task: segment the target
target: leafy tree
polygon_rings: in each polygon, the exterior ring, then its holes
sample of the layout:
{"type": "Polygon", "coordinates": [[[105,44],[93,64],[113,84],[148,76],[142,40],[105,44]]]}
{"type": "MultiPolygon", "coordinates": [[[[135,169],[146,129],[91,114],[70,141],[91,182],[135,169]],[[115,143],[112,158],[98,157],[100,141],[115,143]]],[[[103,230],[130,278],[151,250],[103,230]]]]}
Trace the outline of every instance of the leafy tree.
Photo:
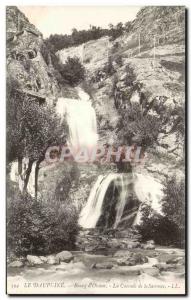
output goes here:
{"type": "Polygon", "coordinates": [[[163,215],[157,214],[149,205],[145,204],[141,204],[141,223],[137,228],[142,237],[142,240],[145,241],[152,239],[158,244],[163,245],[172,245],[180,247],[184,247],[185,237],[185,188],[183,180],[179,181],[174,177],[168,177],[164,183],[164,196],[162,200],[162,209],[163,215]]]}
{"type": "Polygon", "coordinates": [[[137,229],[141,236],[143,242],[150,240],[154,240],[156,244],[161,245],[172,246],[180,246],[180,236],[177,225],[168,218],[168,216],[164,215],[165,216],[160,215],[153,211],[149,205],[145,204],[144,203],[141,207],[141,221],[140,225],[136,226],[137,229]]]}
{"type": "Polygon", "coordinates": [[[132,25],[130,21],[129,21],[125,23],[124,28],[125,32],[129,33],[131,31],[132,27],[132,25]]]}
{"type": "Polygon", "coordinates": [[[48,147],[65,141],[66,131],[66,126],[64,122],[61,123],[54,110],[45,104],[40,106],[36,98],[27,96],[18,90],[18,83],[11,78],[7,79],[7,157],[8,163],[18,159],[19,168],[18,171],[21,176],[22,174],[22,161],[24,157],[29,157],[29,162],[24,181],[24,190],[26,190],[34,161],[36,161],[36,194],[37,192],[37,183],[39,166],[42,160],[44,160],[45,153],[48,147]]]}
{"type": "Polygon", "coordinates": [[[116,72],[113,66],[113,63],[111,57],[108,57],[108,60],[102,71],[108,76],[108,75],[111,76],[116,72]]]}
{"type": "Polygon", "coordinates": [[[124,30],[124,27],[122,22],[119,22],[115,27],[114,25],[110,23],[109,26],[110,31],[110,35],[112,39],[113,40],[114,40],[118,37],[123,34],[124,30]]]}
{"type": "Polygon", "coordinates": [[[53,200],[48,202],[44,200],[36,202],[29,194],[21,194],[15,189],[9,189],[12,193],[8,192],[7,199],[7,247],[9,257],[13,254],[18,256],[30,254],[37,255],[45,255],[61,251],[64,249],[69,250],[74,249],[76,236],[78,231],[78,226],[77,222],[78,218],[76,208],[70,203],[61,203],[52,199],[53,200]]]}
{"type": "Polygon", "coordinates": [[[81,63],[79,58],[77,57],[72,57],[74,58],[68,57],[66,63],[61,66],[60,71],[61,74],[64,81],[69,84],[71,85],[75,85],[80,83],[85,77],[85,69],[83,65],[81,63]]]}
{"type": "Polygon", "coordinates": [[[185,186],[184,181],[182,178],[179,182],[175,177],[171,177],[166,180],[164,190],[163,209],[164,214],[168,217],[169,220],[175,224],[178,228],[181,237],[184,237],[185,223],[185,186]]]}

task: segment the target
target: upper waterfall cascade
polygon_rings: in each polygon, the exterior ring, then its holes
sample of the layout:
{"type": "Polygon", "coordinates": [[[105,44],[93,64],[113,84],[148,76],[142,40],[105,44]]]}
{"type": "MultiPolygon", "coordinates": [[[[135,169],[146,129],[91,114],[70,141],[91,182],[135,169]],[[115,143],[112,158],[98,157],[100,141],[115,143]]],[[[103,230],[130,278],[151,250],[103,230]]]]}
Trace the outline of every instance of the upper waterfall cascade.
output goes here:
{"type": "Polygon", "coordinates": [[[56,111],[62,118],[65,117],[69,128],[69,138],[68,142],[70,147],[74,149],[84,149],[82,148],[92,149],[96,147],[98,138],[97,131],[97,126],[95,110],[92,106],[89,96],[83,90],[79,89],[78,93],[80,99],[58,98],[56,107],[56,111]]]}

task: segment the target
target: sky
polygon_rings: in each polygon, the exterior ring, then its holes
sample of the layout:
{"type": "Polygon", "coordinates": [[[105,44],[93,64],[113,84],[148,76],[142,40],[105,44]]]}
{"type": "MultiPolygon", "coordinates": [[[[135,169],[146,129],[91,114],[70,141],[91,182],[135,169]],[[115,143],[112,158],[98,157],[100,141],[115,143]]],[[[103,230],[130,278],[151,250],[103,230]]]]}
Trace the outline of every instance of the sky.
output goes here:
{"type": "Polygon", "coordinates": [[[115,25],[120,22],[125,22],[133,20],[136,16],[137,12],[140,10],[141,6],[19,6],[18,8],[24,13],[31,23],[35,25],[38,28],[45,38],[52,34],[70,34],[72,29],[75,28],[79,30],[84,29],[88,29],[90,25],[94,25],[99,26],[103,28],[107,28],[109,23],[111,23],[115,25]]]}

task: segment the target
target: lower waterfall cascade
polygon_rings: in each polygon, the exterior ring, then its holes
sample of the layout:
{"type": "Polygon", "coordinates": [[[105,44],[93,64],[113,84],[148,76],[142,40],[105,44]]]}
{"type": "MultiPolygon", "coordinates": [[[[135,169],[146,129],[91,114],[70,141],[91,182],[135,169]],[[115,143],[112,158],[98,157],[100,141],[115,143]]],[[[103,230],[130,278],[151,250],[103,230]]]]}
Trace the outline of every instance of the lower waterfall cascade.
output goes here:
{"type": "MultiPolygon", "coordinates": [[[[98,222],[101,215],[104,202],[109,185],[113,182],[115,186],[120,188],[119,196],[117,200],[115,221],[113,225],[113,229],[117,228],[121,220],[124,210],[126,204],[127,204],[129,195],[130,185],[133,184],[133,190],[140,204],[145,203],[149,204],[154,210],[161,214],[162,214],[161,207],[161,200],[163,196],[162,186],[154,177],[147,175],[138,174],[134,174],[130,177],[126,174],[111,173],[104,176],[102,175],[98,176],[97,180],[91,189],[89,197],[86,204],[83,208],[80,214],[79,221],[79,225],[83,228],[95,228],[98,222]]],[[[133,225],[139,224],[141,217],[140,209],[139,209],[134,220],[133,225]]]]}

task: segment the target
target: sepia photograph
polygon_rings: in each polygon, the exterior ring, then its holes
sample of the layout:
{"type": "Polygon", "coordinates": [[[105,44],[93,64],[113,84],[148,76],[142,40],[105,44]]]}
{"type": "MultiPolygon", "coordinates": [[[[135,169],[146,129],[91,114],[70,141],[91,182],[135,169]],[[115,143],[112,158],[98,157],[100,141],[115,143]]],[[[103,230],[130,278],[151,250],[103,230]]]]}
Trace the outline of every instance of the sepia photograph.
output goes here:
{"type": "Polygon", "coordinates": [[[8,295],[170,295],[186,295],[186,288],[186,137],[186,7],[182,6],[143,6],[105,5],[21,6],[6,6],[6,234],[6,286],[8,295]]]}

